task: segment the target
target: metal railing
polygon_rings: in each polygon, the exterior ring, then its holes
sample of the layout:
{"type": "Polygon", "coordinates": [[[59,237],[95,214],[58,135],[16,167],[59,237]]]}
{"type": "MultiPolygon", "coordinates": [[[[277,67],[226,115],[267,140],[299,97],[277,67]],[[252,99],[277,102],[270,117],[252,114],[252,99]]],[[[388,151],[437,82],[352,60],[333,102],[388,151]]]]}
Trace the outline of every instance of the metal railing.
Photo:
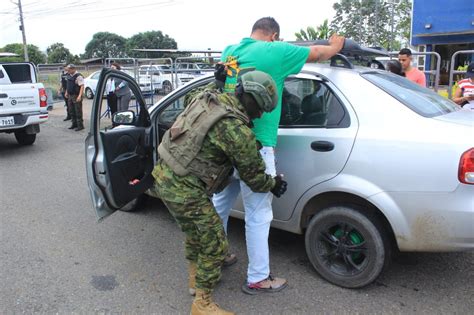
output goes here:
{"type": "Polygon", "coordinates": [[[455,62],[457,56],[461,54],[474,54],[474,50],[462,50],[454,53],[451,59],[450,66],[449,82],[448,91],[448,96],[451,100],[452,96],[453,79],[455,74],[462,74],[466,72],[467,71],[462,71],[454,70],[454,66],[455,62]]]}

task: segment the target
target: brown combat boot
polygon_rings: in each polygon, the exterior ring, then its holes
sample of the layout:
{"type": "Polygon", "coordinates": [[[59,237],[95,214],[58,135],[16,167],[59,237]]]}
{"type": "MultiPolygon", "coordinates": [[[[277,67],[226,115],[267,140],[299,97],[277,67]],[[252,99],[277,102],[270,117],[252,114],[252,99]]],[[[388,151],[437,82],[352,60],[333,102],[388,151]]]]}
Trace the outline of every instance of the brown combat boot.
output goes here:
{"type": "Polygon", "coordinates": [[[191,309],[191,315],[234,315],[234,312],[229,312],[220,308],[217,304],[213,302],[211,298],[211,294],[204,291],[200,289],[196,289],[196,296],[193,302],[191,309]]]}
{"type": "Polygon", "coordinates": [[[196,284],[196,278],[197,266],[195,262],[189,262],[188,271],[188,286],[190,295],[195,296],[196,292],[195,286],[196,284]]]}

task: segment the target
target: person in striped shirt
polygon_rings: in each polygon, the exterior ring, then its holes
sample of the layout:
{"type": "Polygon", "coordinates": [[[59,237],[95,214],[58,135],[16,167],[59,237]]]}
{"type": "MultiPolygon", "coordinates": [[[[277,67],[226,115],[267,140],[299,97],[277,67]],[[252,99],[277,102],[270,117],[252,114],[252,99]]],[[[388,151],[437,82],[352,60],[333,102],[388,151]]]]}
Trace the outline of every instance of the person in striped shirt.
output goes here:
{"type": "Polygon", "coordinates": [[[471,62],[468,66],[465,76],[465,79],[459,81],[457,90],[456,90],[452,100],[457,104],[467,109],[474,110],[474,62],[471,62]]]}

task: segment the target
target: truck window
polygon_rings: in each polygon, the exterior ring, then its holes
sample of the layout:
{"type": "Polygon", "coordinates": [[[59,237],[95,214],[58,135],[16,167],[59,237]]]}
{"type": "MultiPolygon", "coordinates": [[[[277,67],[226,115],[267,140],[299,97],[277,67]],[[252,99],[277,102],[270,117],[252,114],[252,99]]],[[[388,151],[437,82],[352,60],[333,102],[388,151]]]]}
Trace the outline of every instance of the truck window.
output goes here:
{"type": "Polygon", "coordinates": [[[3,67],[7,74],[10,79],[11,83],[33,83],[31,76],[30,65],[28,64],[14,64],[10,65],[6,64],[3,64],[3,67]]]}

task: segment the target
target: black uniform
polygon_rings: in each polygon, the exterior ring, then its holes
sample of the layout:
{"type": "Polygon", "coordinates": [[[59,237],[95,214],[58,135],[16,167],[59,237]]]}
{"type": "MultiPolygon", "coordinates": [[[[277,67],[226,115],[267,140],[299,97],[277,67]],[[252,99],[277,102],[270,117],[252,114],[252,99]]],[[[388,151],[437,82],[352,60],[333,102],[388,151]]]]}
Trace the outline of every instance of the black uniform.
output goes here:
{"type": "Polygon", "coordinates": [[[68,129],[76,129],[76,131],[84,129],[83,123],[82,100],[82,96],[78,101],[77,98],[80,92],[81,86],[77,84],[76,80],[79,76],[83,76],[78,72],[73,75],[69,75],[67,78],[67,85],[66,87],[68,95],[68,108],[70,108],[70,113],[72,120],[72,126],[68,129]]]}
{"type": "Polygon", "coordinates": [[[65,95],[67,87],[67,79],[69,75],[66,71],[63,71],[61,74],[61,83],[60,81],[61,87],[61,94],[65,102],[66,112],[67,110],[67,116],[65,120],[69,120],[71,119],[70,110],[68,106],[68,101],[65,95]]]}

